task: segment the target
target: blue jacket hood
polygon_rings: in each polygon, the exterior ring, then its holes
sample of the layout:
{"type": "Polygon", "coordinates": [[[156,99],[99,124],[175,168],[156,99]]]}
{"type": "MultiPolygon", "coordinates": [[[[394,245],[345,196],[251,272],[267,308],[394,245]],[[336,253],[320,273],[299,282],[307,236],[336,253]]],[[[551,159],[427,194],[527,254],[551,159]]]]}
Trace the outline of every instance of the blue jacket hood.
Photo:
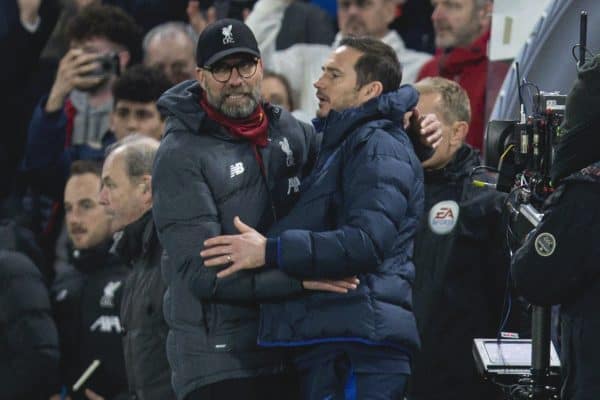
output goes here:
{"type": "Polygon", "coordinates": [[[385,93],[364,103],[358,107],[344,110],[340,112],[333,110],[330,111],[326,118],[318,118],[313,120],[313,124],[317,131],[327,131],[327,136],[333,135],[336,137],[324,137],[324,143],[338,143],[342,135],[353,127],[369,119],[387,119],[402,126],[405,113],[413,109],[417,104],[419,97],[418,93],[414,87],[410,85],[403,85],[397,90],[385,93]]]}

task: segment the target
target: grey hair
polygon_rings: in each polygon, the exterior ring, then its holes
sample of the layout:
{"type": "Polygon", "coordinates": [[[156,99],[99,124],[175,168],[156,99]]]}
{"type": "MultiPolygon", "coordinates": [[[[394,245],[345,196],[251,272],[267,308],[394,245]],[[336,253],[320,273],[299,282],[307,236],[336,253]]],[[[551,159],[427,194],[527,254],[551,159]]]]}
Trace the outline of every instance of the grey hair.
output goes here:
{"type": "Polygon", "coordinates": [[[144,36],[142,44],[144,54],[146,54],[150,44],[156,37],[162,40],[175,37],[182,34],[190,40],[193,47],[195,47],[198,37],[198,36],[190,25],[180,22],[166,22],[153,28],[144,36]]]}
{"type": "Polygon", "coordinates": [[[137,133],[127,136],[107,148],[106,153],[106,158],[118,150],[123,153],[126,171],[128,178],[132,181],[136,181],[145,175],[151,175],[152,171],[153,162],[159,146],[159,141],[144,135],[137,133]]]}

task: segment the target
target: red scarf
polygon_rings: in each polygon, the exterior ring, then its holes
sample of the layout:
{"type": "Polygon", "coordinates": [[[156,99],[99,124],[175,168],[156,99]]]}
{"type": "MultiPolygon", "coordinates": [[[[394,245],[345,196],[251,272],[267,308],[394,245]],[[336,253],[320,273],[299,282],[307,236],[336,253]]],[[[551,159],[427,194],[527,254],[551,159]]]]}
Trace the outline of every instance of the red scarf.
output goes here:
{"type": "Polygon", "coordinates": [[[268,119],[261,104],[260,103],[253,113],[247,117],[242,119],[233,119],[224,115],[209,104],[204,93],[200,100],[200,104],[209,118],[227,128],[230,133],[236,136],[244,138],[258,146],[265,147],[268,142],[267,137],[268,123],[268,119]]]}

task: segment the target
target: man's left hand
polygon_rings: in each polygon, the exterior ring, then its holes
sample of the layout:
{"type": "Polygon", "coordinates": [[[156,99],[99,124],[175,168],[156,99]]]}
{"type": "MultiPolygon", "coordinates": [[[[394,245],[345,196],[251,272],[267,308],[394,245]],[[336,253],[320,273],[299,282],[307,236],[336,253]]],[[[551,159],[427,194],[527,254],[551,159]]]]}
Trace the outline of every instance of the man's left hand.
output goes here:
{"type": "Polygon", "coordinates": [[[227,235],[219,236],[209,239],[204,242],[205,249],[199,254],[204,260],[205,267],[213,267],[231,264],[229,267],[221,271],[217,275],[218,278],[223,278],[233,274],[238,271],[245,269],[252,269],[264,266],[267,239],[255,230],[241,221],[239,217],[234,217],[234,225],[240,233],[239,235],[227,235]]]}
{"type": "Polygon", "coordinates": [[[434,149],[441,143],[442,137],[442,125],[435,113],[432,113],[422,116],[416,108],[411,111],[406,113],[404,119],[404,128],[410,136],[412,135],[418,139],[422,145],[434,149]]]}
{"type": "Polygon", "coordinates": [[[424,115],[420,119],[420,132],[421,143],[426,146],[430,147],[434,149],[440,144],[442,137],[442,125],[438,118],[436,114],[432,113],[424,115]]]}

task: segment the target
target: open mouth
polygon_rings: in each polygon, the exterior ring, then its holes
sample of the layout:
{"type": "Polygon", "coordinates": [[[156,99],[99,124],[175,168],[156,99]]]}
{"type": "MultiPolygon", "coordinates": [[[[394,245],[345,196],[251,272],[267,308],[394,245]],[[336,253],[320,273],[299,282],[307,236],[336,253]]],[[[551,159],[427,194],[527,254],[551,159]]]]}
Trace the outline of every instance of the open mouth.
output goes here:
{"type": "Polygon", "coordinates": [[[329,100],[329,98],[321,93],[317,92],[316,96],[320,103],[328,102],[329,100]]]}

